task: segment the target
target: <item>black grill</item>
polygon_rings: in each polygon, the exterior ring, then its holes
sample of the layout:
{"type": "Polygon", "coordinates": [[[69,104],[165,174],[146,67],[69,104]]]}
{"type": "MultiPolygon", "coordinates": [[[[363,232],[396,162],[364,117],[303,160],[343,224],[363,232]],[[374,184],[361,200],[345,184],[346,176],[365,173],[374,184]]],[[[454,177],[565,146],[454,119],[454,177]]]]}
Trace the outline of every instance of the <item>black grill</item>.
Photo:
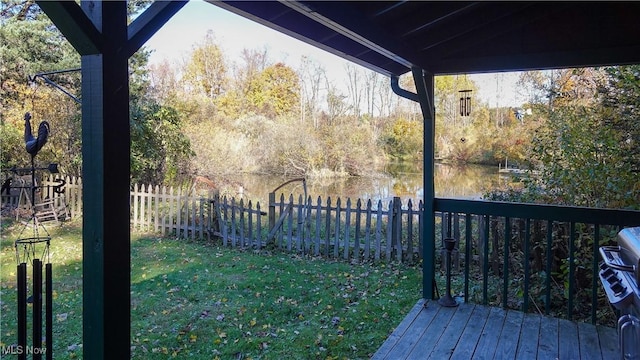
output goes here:
{"type": "Polygon", "coordinates": [[[622,359],[640,359],[640,291],[638,287],[640,280],[640,227],[624,229],[617,234],[617,246],[604,246],[599,249],[603,261],[600,266],[599,277],[610,303],[622,314],[618,320],[618,330],[621,354],[622,359]]]}

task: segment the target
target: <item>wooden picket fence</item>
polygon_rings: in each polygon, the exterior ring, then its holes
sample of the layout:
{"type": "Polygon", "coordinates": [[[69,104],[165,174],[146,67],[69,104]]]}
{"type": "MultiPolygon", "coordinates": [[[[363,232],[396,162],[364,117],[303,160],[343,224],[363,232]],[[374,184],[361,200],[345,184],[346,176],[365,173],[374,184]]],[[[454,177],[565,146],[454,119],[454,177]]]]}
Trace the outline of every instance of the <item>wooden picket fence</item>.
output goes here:
{"type": "MultiPolygon", "coordinates": [[[[82,214],[82,182],[81,177],[49,175],[40,180],[40,184],[36,183],[39,187],[36,193],[36,202],[40,203],[44,199],[51,199],[54,203],[54,207],[66,207],[68,213],[71,218],[80,217],[82,214]],[[56,187],[63,192],[55,192],[56,187]]],[[[9,193],[4,192],[0,195],[1,205],[3,209],[12,209],[17,216],[31,213],[27,210],[31,208],[31,176],[13,176],[9,193]]]]}
{"type": "Polygon", "coordinates": [[[211,237],[211,229],[214,222],[214,214],[212,213],[213,201],[210,197],[196,196],[181,189],[175,189],[171,187],[133,184],[131,194],[131,207],[130,205],[132,231],[160,233],[164,236],[174,236],[180,238],[202,239],[211,237]]]}
{"type": "MultiPolygon", "coordinates": [[[[362,260],[383,260],[414,261],[422,256],[422,231],[423,207],[422,200],[416,205],[410,200],[404,205],[398,197],[387,201],[328,199],[296,198],[280,194],[277,202],[275,193],[270,194],[266,209],[259,203],[218,196],[212,192],[206,195],[196,195],[184,190],[171,187],[133,184],[131,190],[130,214],[132,231],[157,233],[166,236],[195,239],[220,239],[223,246],[261,249],[269,247],[291,252],[334,258],[362,260]]],[[[59,177],[49,177],[43,181],[47,194],[59,196],[66,204],[73,219],[82,215],[81,178],[65,177],[64,193],[54,194],[51,189],[60,183],[59,177]]],[[[3,205],[8,204],[7,199],[3,198],[3,205]]]]}

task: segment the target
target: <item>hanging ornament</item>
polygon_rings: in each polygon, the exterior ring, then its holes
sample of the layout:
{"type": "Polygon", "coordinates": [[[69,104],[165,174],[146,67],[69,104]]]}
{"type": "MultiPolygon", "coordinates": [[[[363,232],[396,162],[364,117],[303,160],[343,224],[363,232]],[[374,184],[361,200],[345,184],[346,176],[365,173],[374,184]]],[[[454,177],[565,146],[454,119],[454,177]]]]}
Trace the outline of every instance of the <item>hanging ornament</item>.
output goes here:
{"type": "Polygon", "coordinates": [[[473,90],[460,90],[459,93],[460,93],[459,104],[460,116],[469,116],[471,111],[471,98],[470,94],[473,90]]]}

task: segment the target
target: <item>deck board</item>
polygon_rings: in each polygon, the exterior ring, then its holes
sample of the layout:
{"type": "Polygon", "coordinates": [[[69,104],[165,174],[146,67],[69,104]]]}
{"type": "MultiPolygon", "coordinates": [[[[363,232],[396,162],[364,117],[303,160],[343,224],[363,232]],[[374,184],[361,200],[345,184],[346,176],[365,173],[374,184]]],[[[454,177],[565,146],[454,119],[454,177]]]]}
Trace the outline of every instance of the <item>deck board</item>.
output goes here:
{"type": "Polygon", "coordinates": [[[472,359],[476,360],[493,359],[497,346],[502,327],[507,313],[502,309],[494,307],[490,309],[486,323],[481,333],[480,338],[472,359]]]}
{"type": "Polygon", "coordinates": [[[517,350],[516,359],[536,359],[538,351],[538,341],[540,337],[540,328],[541,320],[540,316],[529,314],[525,314],[523,319],[521,331],[519,335],[520,339],[517,350]]]}
{"type": "Polygon", "coordinates": [[[619,358],[616,329],[582,323],[576,323],[566,320],[481,305],[463,304],[454,308],[441,307],[435,302],[420,300],[374,355],[372,359],[533,359],[612,359],[619,358]]]}
{"type": "Polygon", "coordinates": [[[576,324],[564,319],[558,319],[558,332],[560,341],[559,342],[559,359],[580,359],[580,353],[578,333],[577,329],[576,324]]]}
{"type": "Polygon", "coordinates": [[[537,359],[543,360],[546,359],[554,359],[558,353],[558,344],[559,340],[558,333],[558,320],[559,319],[547,316],[540,317],[540,327],[538,345],[538,350],[537,359]]]}
{"type": "Polygon", "coordinates": [[[599,337],[600,341],[601,353],[603,359],[620,359],[619,344],[616,330],[608,327],[601,326],[597,326],[597,330],[599,337]]]}
{"type": "MultiPolygon", "coordinates": [[[[437,343],[429,355],[428,359],[432,359],[437,360],[446,358],[450,358],[456,347],[456,345],[461,337],[464,330],[473,311],[473,307],[464,307],[457,309],[448,325],[437,343]]],[[[423,360],[426,357],[422,357],[423,360]]]]}
{"type": "Polygon", "coordinates": [[[587,324],[583,323],[578,323],[578,328],[581,359],[598,360],[602,360],[598,335],[596,328],[587,324]]]}
{"type": "Polygon", "coordinates": [[[523,320],[524,313],[515,311],[509,311],[507,313],[495,354],[493,359],[510,360],[515,358],[523,320]]]}
{"type": "Polygon", "coordinates": [[[473,307],[473,312],[465,328],[451,357],[451,359],[458,360],[466,360],[471,359],[474,352],[482,331],[486,323],[490,309],[488,307],[480,306],[473,307]]]}
{"type": "Polygon", "coordinates": [[[413,359],[425,359],[430,353],[439,340],[445,330],[448,326],[451,319],[455,311],[448,308],[441,308],[435,302],[429,304],[428,308],[437,308],[437,313],[430,325],[422,334],[422,335],[410,352],[406,354],[401,353],[396,356],[390,358],[392,359],[400,358],[413,359]]]}

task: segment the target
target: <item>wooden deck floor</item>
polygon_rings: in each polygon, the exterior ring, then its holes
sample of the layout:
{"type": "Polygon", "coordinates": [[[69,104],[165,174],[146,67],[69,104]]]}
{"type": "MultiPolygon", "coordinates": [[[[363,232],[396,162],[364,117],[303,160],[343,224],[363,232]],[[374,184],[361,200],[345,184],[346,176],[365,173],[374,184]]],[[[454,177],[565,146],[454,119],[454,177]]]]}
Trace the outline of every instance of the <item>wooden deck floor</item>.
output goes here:
{"type": "Polygon", "coordinates": [[[558,359],[562,360],[587,359],[619,359],[618,343],[616,329],[582,323],[576,323],[566,320],[492,307],[469,304],[463,304],[455,308],[443,308],[436,302],[420,300],[374,355],[372,359],[519,359],[558,359]]]}

